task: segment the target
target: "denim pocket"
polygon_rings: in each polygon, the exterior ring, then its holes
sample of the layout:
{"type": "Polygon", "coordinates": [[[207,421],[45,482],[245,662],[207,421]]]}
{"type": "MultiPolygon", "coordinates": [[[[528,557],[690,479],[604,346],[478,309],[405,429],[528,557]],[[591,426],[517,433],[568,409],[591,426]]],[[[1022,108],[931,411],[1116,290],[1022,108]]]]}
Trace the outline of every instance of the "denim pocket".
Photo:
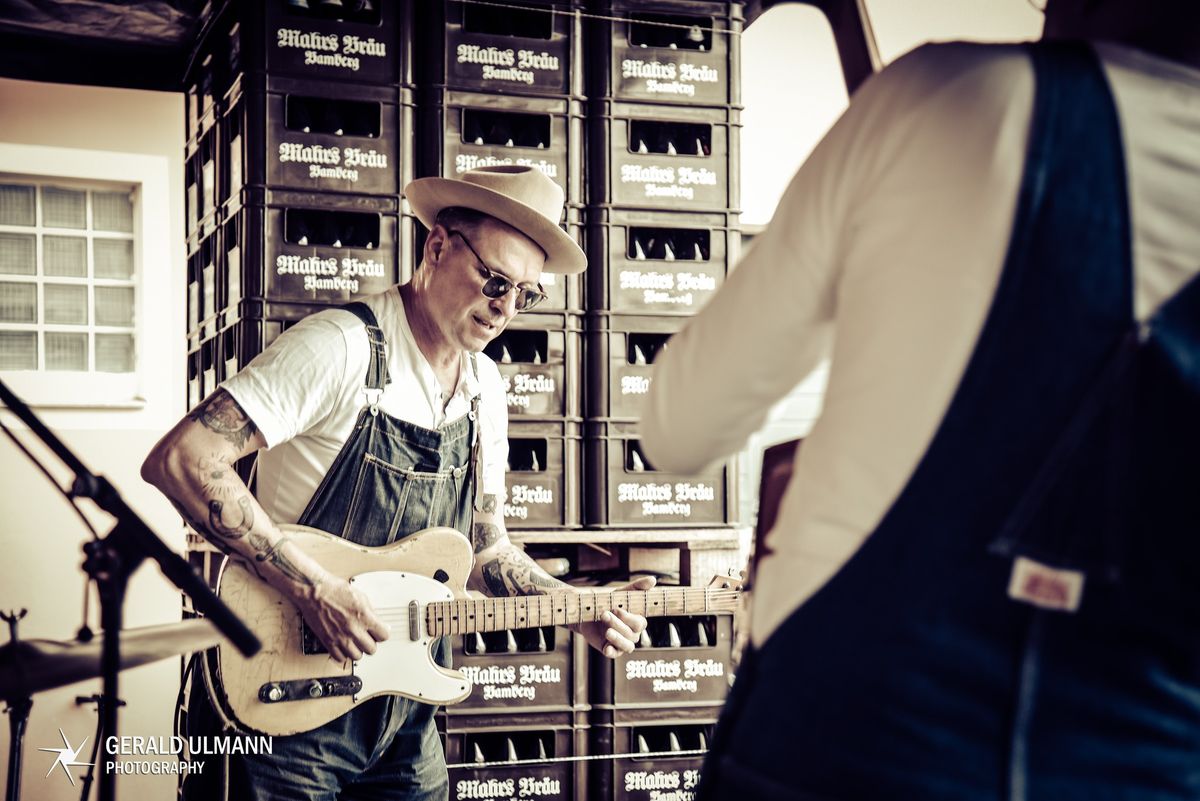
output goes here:
{"type": "Polygon", "coordinates": [[[368,546],[384,545],[435,524],[443,515],[437,511],[448,502],[442,495],[447,491],[450,476],[445,473],[400,469],[368,453],[363,456],[355,482],[341,536],[351,541],[368,546]]]}
{"type": "Polygon", "coordinates": [[[369,546],[383,545],[395,540],[398,526],[408,502],[410,484],[407,471],[399,469],[368,453],[363,456],[353,488],[341,534],[347,540],[369,546]]]}

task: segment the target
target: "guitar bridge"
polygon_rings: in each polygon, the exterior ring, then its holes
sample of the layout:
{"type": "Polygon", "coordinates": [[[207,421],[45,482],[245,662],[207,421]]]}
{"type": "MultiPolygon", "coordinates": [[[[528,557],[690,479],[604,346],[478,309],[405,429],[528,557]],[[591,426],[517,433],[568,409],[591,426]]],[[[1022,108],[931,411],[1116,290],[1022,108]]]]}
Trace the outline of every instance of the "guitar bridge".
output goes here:
{"type": "Polygon", "coordinates": [[[355,695],[362,690],[362,680],[354,675],[329,677],[265,683],[259,688],[258,697],[261,702],[271,704],[292,701],[314,700],[332,697],[355,695]]]}

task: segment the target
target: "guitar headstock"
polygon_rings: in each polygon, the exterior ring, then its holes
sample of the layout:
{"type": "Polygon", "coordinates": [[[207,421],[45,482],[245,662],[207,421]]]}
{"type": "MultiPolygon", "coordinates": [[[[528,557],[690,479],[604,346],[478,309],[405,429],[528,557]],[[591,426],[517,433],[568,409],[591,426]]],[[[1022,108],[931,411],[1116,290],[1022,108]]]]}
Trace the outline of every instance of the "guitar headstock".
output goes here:
{"type": "Polygon", "coordinates": [[[708,585],[706,589],[714,589],[740,591],[744,589],[745,581],[745,571],[741,571],[736,575],[729,575],[725,576],[715,575],[708,585]]]}

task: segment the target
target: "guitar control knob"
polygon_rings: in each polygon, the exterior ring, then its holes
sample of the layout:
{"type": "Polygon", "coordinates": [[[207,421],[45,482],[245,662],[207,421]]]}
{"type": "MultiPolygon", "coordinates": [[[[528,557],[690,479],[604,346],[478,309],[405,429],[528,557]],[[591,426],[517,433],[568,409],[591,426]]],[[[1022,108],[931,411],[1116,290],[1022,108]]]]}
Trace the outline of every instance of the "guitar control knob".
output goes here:
{"type": "Polygon", "coordinates": [[[266,693],[268,701],[275,702],[283,700],[285,696],[284,689],[278,684],[271,684],[266,693]]]}
{"type": "Polygon", "coordinates": [[[314,698],[321,698],[324,694],[324,689],[320,681],[314,680],[309,683],[308,692],[309,697],[314,698]]]}

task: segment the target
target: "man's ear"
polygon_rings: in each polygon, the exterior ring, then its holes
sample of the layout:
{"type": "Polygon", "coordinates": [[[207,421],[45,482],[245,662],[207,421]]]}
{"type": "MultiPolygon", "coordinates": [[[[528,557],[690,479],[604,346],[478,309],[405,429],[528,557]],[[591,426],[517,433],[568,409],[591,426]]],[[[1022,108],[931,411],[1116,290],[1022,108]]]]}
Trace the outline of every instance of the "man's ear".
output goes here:
{"type": "Polygon", "coordinates": [[[430,266],[436,266],[441,257],[449,246],[449,234],[446,228],[440,224],[435,224],[425,240],[423,251],[423,261],[430,266]]]}

